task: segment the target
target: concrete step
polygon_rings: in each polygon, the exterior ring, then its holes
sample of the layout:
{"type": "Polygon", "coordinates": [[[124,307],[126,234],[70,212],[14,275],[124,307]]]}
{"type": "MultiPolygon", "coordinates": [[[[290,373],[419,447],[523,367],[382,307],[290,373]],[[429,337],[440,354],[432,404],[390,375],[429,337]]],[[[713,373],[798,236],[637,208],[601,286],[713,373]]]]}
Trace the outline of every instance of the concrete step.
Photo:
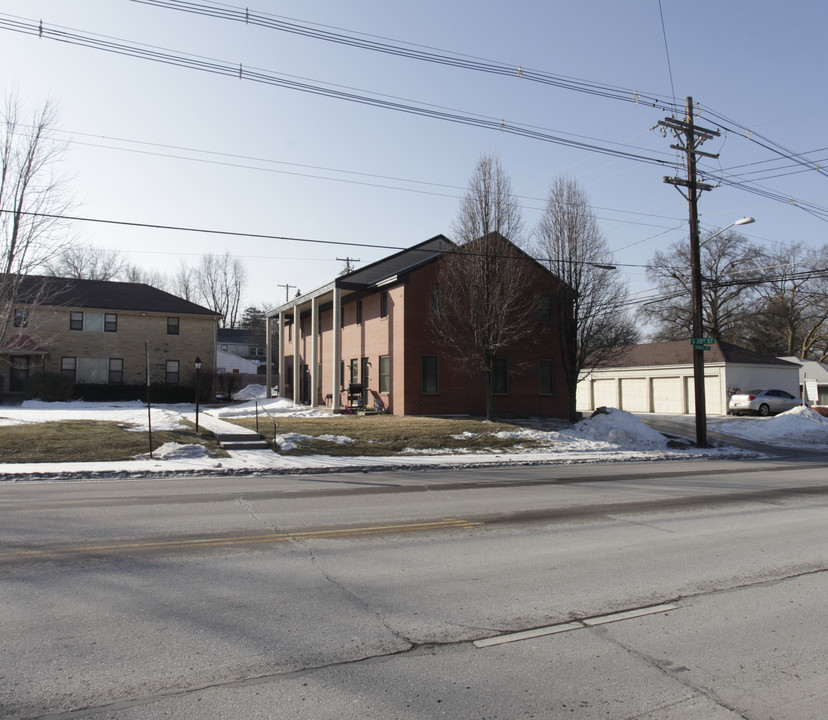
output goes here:
{"type": "Polygon", "coordinates": [[[219,443],[222,448],[228,450],[251,450],[270,449],[270,445],[260,434],[254,433],[219,433],[216,436],[219,443]]]}

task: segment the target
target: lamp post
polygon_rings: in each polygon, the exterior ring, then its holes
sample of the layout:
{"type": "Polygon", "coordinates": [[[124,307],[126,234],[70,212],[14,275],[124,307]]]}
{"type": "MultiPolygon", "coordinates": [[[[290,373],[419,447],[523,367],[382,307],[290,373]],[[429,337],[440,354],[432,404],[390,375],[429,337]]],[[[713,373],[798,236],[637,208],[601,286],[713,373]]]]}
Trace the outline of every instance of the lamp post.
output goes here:
{"type": "Polygon", "coordinates": [[[196,372],[195,397],[195,423],[196,435],[199,431],[199,396],[200,372],[202,365],[201,359],[197,356],[195,359],[194,364],[196,372]]]}
{"type": "MultiPolygon", "coordinates": [[[[693,316],[692,330],[693,334],[693,360],[696,427],[696,439],[698,447],[707,447],[706,401],[704,383],[704,348],[701,344],[704,330],[702,300],[702,280],[700,256],[700,245],[696,226],[696,232],[691,233],[691,261],[693,316]]],[[[745,217],[731,223],[707,238],[706,243],[713,239],[732,227],[753,223],[754,219],[750,217],[745,217]]]]}

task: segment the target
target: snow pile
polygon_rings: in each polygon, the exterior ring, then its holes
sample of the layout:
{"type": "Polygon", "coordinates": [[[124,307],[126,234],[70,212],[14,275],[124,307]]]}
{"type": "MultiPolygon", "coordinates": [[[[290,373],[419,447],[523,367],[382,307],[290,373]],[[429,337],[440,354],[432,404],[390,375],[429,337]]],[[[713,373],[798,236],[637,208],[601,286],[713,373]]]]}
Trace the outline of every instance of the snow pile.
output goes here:
{"type": "MultiPolygon", "coordinates": [[[[106,403],[82,401],[56,402],[47,402],[39,400],[28,400],[16,407],[0,407],[0,425],[8,425],[75,420],[100,421],[112,422],[127,426],[129,430],[147,431],[148,427],[147,404],[140,401],[123,401],[106,403]]],[[[164,405],[151,407],[152,429],[160,431],[181,429],[186,427],[182,422],[181,414],[192,409],[191,405],[164,405]]]]}
{"type": "Polygon", "coordinates": [[[561,436],[607,443],[614,445],[633,448],[663,449],[667,447],[667,440],[662,434],[645,424],[634,415],[626,411],[613,408],[606,408],[579,422],[570,429],[561,433],[561,436]]]}
{"type": "Polygon", "coordinates": [[[265,385],[251,384],[233,394],[232,399],[235,400],[248,400],[266,398],[267,394],[267,389],[265,385]]]}
{"type": "Polygon", "coordinates": [[[782,414],[766,418],[752,418],[748,420],[734,420],[723,426],[725,432],[740,437],[776,445],[793,446],[811,445],[824,446],[828,445],[828,418],[824,417],[802,404],[782,414]]]}
{"type": "MultiPolygon", "coordinates": [[[[198,459],[211,457],[211,453],[201,445],[193,444],[184,445],[179,443],[172,442],[168,442],[155,449],[152,455],[153,459],[170,460],[198,459]]],[[[147,459],[150,457],[148,453],[137,455],[135,459],[147,459]]]]}
{"type": "Polygon", "coordinates": [[[312,436],[296,433],[287,433],[280,435],[275,435],[274,442],[279,446],[282,451],[288,451],[296,449],[301,442],[311,440],[320,440],[341,445],[354,442],[352,438],[345,436],[336,436],[328,434],[317,436],[312,436]]]}
{"type": "Polygon", "coordinates": [[[218,418],[231,418],[254,417],[257,411],[257,402],[260,415],[264,414],[264,409],[271,415],[276,416],[280,415],[284,417],[332,417],[331,413],[295,404],[290,400],[286,398],[254,399],[239,405],[206,409],[206,413],[218,418]]]}

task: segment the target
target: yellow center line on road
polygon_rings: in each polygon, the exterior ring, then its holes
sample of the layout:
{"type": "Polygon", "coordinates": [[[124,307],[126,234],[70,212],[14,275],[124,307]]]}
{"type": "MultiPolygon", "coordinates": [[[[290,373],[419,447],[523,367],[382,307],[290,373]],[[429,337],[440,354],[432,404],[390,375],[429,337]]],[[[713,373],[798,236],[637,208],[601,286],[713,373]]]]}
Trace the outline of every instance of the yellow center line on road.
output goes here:
{"type": "Polygon", "coordinates": [[[28,550],[19,550],[0,553],[0,560],[7,560],[82,553],[105,553],[134,550],[138,551],[149,550],[207,548],[283,542],[312,539],[327,539],[395,533],[416,532],[457,528],[468,529],[484,523],[448,518],[439,521],[360,527],[274,533],[262,535],[218,538],[187,539],[159,541],[113,543],[104,545],[52,546],[28,550]]]}

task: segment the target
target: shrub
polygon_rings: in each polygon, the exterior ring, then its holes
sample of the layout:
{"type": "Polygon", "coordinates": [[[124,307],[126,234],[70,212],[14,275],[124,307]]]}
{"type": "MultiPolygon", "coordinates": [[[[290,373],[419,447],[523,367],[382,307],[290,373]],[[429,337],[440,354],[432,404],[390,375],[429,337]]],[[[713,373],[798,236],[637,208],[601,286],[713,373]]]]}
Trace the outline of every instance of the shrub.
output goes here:
{"type": "Polygon", "coordinates": [[[24,396],[30,399],[38,399],[49,402],[67,401],[73,396],[74,382],[69,378],[58,373],[38,373],[30,376],[26,381],[23,388],[24,396]]]}

